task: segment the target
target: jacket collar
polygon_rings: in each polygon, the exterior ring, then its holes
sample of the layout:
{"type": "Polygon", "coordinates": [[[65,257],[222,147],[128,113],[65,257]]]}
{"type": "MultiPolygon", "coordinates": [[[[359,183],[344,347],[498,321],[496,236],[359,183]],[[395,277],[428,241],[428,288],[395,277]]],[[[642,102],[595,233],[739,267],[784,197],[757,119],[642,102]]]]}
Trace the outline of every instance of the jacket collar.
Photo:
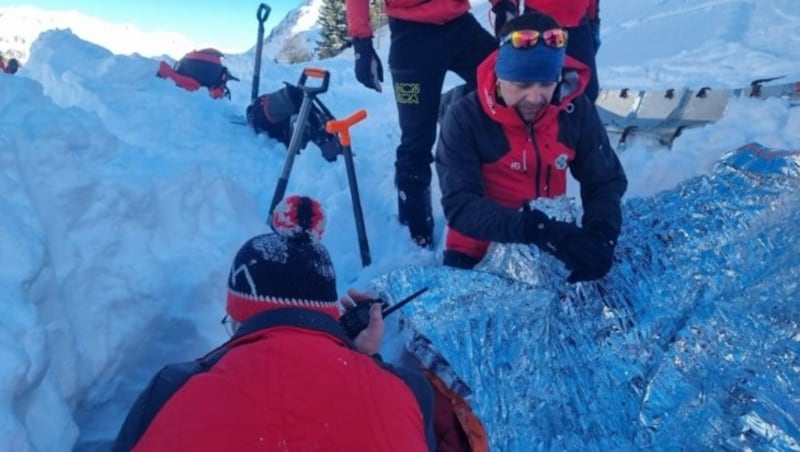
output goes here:
{"type": "Polygon", "coordinates": [[[256,332],[276,327],[294,327],[321,332],[333,336],[349,346],[353,347],[352,341],[348,338],[338,322],[328,314],[307,309],[297,308],[284,308],[265,311],[258,314],[243,322],[229,342],[236,342],[243,337],[256,332]]]}
{"type": "MultiPolygon", "coordinates": [[[[506,106],[498,99],[497,90],[497,77],[495,73],[495,67],[498,51],[496,50],[479,65],[477,73],[478,81],[478,97],[484,112],[494,120],[508,127],[526,127],[525,123],[514,108],[506,106]]],[[[587,66],[567,55],[562,72],[562,81],[556,89],[554,96],[544,113],[536,122],[540,123],[556,116],[559,111],[565,109],[574,99],[582,94],[588,82],[590,70],[587,66]]]]}

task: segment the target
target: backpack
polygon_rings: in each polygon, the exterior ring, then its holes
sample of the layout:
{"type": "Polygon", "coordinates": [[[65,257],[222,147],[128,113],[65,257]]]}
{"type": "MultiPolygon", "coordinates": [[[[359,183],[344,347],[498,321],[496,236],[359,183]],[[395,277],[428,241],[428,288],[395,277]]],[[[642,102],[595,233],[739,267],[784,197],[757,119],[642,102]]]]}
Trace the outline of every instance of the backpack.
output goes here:
{"type": "Polygon", "coordinates": [[[7,63],[6,63],[3,58],[0,54],[0,73],[15,74],[19,68],[19,63],[17,59],[13,58],[9,59],[7,63]]]}
{"type": "MultiPolygon", "coordinates": [[[[303,91],[298,87],[285,82],[285,86],[277,91],[259,96],[247,108],[246,112],[248,125],[258,133],[264,132],[269,136],[289,147],[297,118],[303,99],[303,91]]],[[[309,141],[315,143],[321,150],[324,158],[332,163],[342,151],[337,137],[325,130],[325,124],[329,121],[334,119],[327,110],[314,103],[311,108],[300,144],[299,149],[304,149],[309,141]]]]}
{"type": "Polygon", "coordinates": [[[192,92],[202,87],[206,87],[213,98],[230,97],[230,92],[226,84],[228,80],[239,81],[239,79],[229,73],[228,69],[222,63],[223,54],[214,48],[207,48],[188,53],[171,67],[167,63],[162,61],[156,75],[162,78],[170,78],[179,86],[192,92]]]}

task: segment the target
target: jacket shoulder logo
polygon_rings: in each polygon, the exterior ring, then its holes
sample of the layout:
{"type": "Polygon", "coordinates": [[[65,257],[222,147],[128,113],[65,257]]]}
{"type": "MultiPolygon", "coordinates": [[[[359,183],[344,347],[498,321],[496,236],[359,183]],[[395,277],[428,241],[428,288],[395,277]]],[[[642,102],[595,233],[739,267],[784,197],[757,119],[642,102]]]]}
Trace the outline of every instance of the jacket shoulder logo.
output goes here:
{"type": "Polygon", "coordinates": [[[568,162],[568,156],[563,153],[556,157],[555,162],[555,167],[560,170],[564,170],[567,168],[568,162]]]}

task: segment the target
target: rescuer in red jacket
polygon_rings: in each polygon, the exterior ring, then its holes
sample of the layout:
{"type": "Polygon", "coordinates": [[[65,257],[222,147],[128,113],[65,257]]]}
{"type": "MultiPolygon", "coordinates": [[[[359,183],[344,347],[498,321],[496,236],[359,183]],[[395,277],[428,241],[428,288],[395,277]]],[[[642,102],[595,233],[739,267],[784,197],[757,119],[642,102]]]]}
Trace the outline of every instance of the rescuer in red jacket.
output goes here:
{"type": "Polygon", "coordinates": [[[436,166],[442,193],[442,204],[448,224],[444,264],[469,269],[484,257],[491,242],[533,244],[561,260],[571,271],[570,282],[600,279],[610,270],[622,220],[621,199],[627,187],[627,179],[594,106],[582,92],[588,77],[587,67],[565,54],[566,34],[552,18],[540,13],[526,13],[509,21],[502,29],[499,49],[482,63],[478,71],[478,90],[456,101],[444,118],[436,155],[436,166]],[[524,210],[528,201],[541,197],[554,198],[565,194],[567,189],[567,169],[580,184],[583,213],[581,225],[552,220],[539,210],[524,210]]]}
{"type": "MultiPolygon", "coordinates": [[[[433,244],[433,223],[430,184],[432,178],[431,163],[443,84],[448,71],[452,71],[466,82],[462,93],[476,88],[476,67],[496,46],[496,41],[471,14],[469,0],[385,0],[384,7],[390,31],[389,63],[401,135],[395,158],[395,182],[398,192],[398,216],[400,223],[408,226],[411,237],[421,247],[431,248],[433,244]]],[[[589,66],[592,74],[587,92],[592,102],[596,99],[598,90],[594,56],[596,52],[590,26],[599,29],[597,0],[526,0],[525,9],[536,9],[556,15],[575,37],[567,52],[589,66]]],[[[355,74],[358,81],[368,88],[382,92],[383,70],[381,61],[374,49],[369,6],[371,0],[346,0],[348,30],[355,52],[355,74]]],[[[520,0],[491,0],[495,14],[495,32],[509,19],[517,15],[520,0]]]]}
{"type": "MultiPolygon", "coordinates": [[[[260,235],[248,240],[236,254],[229,274],[225,321],[233,327],[232,339],[196,361],[166,366],[153,378],[130,411],[113,447],[117,451],[240,451],[249,450],[280,451],[387,451],[408,452],[433,450],[433,391],[423,374],[391,368],[372,355],[377,354],[384,330],[380,303],[371,306],[369,325],[352,342],[341,329],[334,270],[328,253],[319,241],[324,228],[324,216],[319,203],[306,197],[291,196],[276,208],[272,223],[276,233],[260,235]]],[[[350,296],[357,300],[364,295],[351,291],[350,296]]],[[[352,300],[341,300],[351,306],[352,300]]]]}

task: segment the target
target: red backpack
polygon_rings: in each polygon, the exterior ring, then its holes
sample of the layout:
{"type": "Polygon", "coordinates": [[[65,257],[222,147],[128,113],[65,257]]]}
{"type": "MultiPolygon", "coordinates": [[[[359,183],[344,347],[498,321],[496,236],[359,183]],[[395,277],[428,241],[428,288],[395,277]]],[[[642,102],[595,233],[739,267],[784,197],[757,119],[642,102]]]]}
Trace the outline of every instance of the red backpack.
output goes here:
{"type": "Polygon", "coordinates": [[[213,98],[230,97],[230,92],[226,84],[228,80],[239,81],[239,79],[230,74],[227,69],[222,63],[223,54],[218,50],[211,48],[206,48],[188,53],[171,67],[166,62],[162,61],[156,75],[161,78],[170,78],[179,86],[189,91],[195,91],[202,87],[206,87],[213,98]]]}

